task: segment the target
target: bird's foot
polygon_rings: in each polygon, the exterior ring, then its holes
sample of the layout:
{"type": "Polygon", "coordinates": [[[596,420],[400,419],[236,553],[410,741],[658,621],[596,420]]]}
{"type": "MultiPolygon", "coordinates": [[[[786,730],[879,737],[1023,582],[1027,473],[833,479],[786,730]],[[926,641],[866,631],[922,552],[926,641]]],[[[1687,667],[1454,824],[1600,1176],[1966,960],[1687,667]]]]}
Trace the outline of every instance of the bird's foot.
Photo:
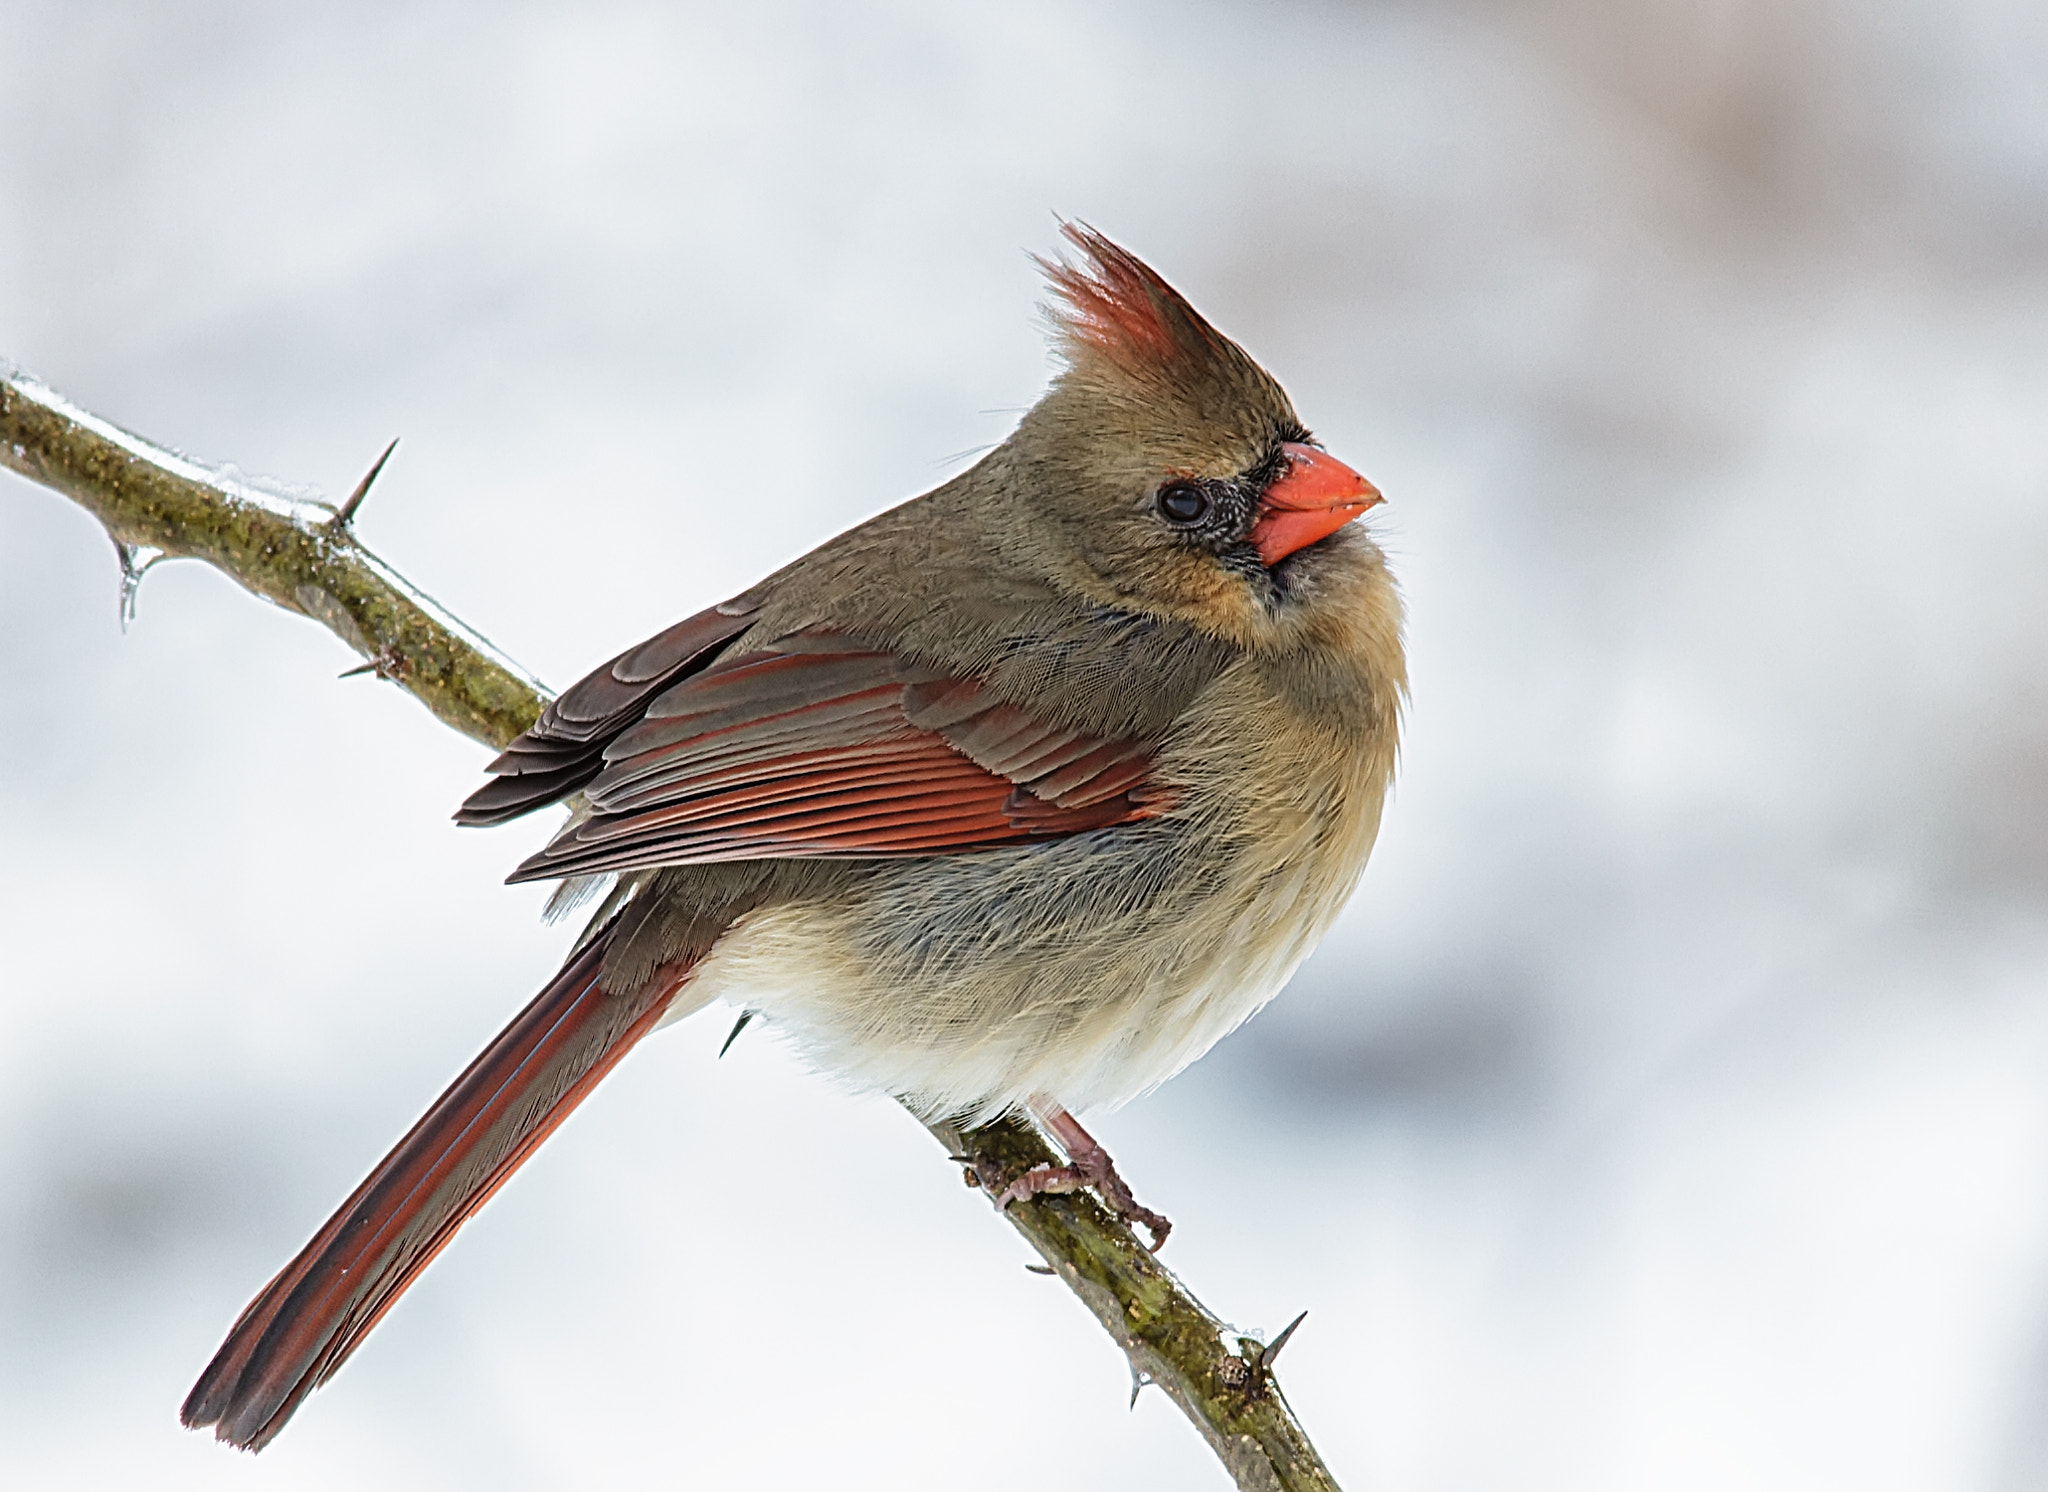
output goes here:
{"type": "Polygon", "coordinates": [[[998,1208],[1043,1193],[1064,1194],[1092,1187],[1114,1215],[1127,1224],[1142,1224],[1152,1234],[1151,1250],[1161,1249],[1172,1228],[1171,1220],[1139,1203],[1117,1171],[1109,1154],[1064,1109],[1049,1105],[1034,1111],[1070,1157],[1068,1166],[1040,1166],[1017,1177],[995,1199],[998,1208]]]}

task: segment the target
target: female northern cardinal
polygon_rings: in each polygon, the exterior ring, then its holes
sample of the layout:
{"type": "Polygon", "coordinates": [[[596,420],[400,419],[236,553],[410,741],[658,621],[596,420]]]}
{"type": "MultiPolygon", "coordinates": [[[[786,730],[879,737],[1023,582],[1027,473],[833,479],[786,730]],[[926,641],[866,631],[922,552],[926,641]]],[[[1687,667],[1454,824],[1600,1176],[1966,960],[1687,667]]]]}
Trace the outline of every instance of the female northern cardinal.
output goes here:
{"type": "Polygon", "coordinates": [[[1065,229],[1082,262],[1048,264],[1063,371],[1010,437],[965,474],[830,541],[755,587],[632,648],[575,685],[499,758],[457,819],[488,825],[567,799],[571,821],[511,878],[617,878],[564,968],[464,1072],[298,1256],[248,1307],[183,1406],[183,1421],[248,1449],[265,1445],[466,1221],[642,1035],[717,998],[763,1015],[821,1067],[898,1096],[923,1116],[979,1119],[1027,1108],[1053,1133],[1073,1164],[1029,1174],[997,1200],[1086,1185],[1163,1238],[1165,1221],[1139,1207],[1069,1109],[1120,1102],[1168,1078],[1259,1008],[1314,946],[1357,881],[1377,832],[1405,688],[1399,603],[1379,549],[1349,522],[1381,499],[1369,482],[1318,449],[1276,382],[1139,260],[1091,230],[1065,229]]]}

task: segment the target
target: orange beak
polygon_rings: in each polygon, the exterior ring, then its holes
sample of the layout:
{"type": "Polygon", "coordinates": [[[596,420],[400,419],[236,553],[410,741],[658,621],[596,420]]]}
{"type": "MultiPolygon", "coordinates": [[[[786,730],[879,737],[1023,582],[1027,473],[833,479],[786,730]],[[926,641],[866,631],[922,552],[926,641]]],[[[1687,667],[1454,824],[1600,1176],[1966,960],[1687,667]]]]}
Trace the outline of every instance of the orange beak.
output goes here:
{"type": "Polygon", "coordinates": [[[1383,500],[1381,493],[1357,472],[1323,452],[1304,444],[1287,442],[1281,447],[1289,461],[1287,472],[1265,489],[1249,538],[1267,567],[1332,533],[1383,500]]]}

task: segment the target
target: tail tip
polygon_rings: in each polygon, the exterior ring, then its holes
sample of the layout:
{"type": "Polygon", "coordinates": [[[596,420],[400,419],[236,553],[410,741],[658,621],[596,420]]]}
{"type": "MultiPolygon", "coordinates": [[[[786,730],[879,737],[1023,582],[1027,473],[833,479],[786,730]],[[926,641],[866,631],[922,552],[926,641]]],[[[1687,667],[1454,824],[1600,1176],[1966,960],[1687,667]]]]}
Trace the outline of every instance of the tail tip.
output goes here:
{"type": "Polygon", "coordinates": [[[246,1395],[237,1397],[233,1386],[219,1382],[216,1367],[210,1365],[180,1407],[179,1418],[182,1427],[197,1432],[211,1431],[216,1439],[238,1450],[256,1453],[272,1440],[297,1404],[271,1405],[246,1395]]]}

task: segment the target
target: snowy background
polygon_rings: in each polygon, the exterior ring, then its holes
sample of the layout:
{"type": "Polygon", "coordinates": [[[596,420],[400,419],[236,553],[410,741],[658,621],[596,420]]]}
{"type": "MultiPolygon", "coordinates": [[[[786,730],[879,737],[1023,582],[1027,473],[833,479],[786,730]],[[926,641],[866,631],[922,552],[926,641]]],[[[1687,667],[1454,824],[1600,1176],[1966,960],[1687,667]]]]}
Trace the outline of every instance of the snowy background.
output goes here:
{"type": "MultiPolygon", "coordinates": [[[[391,435],[404,440],[359,522],[365,541],[554,685],[867,514],[939,481],[1003,433],[1048,377],[1028,251],[1055,247],[1054,211],[1093,222],[1145,256],[1283,377],[1316,432],[1390,495],[1374,520],[1410,596],[1416,706],[1397,801],[1357,904],[1288,994],[1184,1077],[1097,1126],[1143,1195],[1179,1223],[1168,1258],[1223,1315],[1269,1332],[1308,1307],[1283,1381],[1346,1485],[1376,1489],[1995,1489],[2048,1487],[2048,17],[2035,0],[1556,0],[1252,5],[0,4],[0,351],[96,412],[203,457],[343,495],[391,435]]],[[[752,1032],[720,1063],[715,1012],[644,1047],[425,1277],[349,1367],[260,1459],[178,1430],[175,1408],[235,1313],[561,956],[536,888],[498,885],[548,824],[459,833],[446,821],[486,759],[306,622],[263,606],[196,563],[160,566],[121,635],[112,549],[81,510],[0,473],[0,1481],[10,1487],[1042,1487],[1211,1487],[1224,1478],[1158,1394],[1127,1412],[1121,1357],[893,1104],[841,1093],[752,1032]]]]}

